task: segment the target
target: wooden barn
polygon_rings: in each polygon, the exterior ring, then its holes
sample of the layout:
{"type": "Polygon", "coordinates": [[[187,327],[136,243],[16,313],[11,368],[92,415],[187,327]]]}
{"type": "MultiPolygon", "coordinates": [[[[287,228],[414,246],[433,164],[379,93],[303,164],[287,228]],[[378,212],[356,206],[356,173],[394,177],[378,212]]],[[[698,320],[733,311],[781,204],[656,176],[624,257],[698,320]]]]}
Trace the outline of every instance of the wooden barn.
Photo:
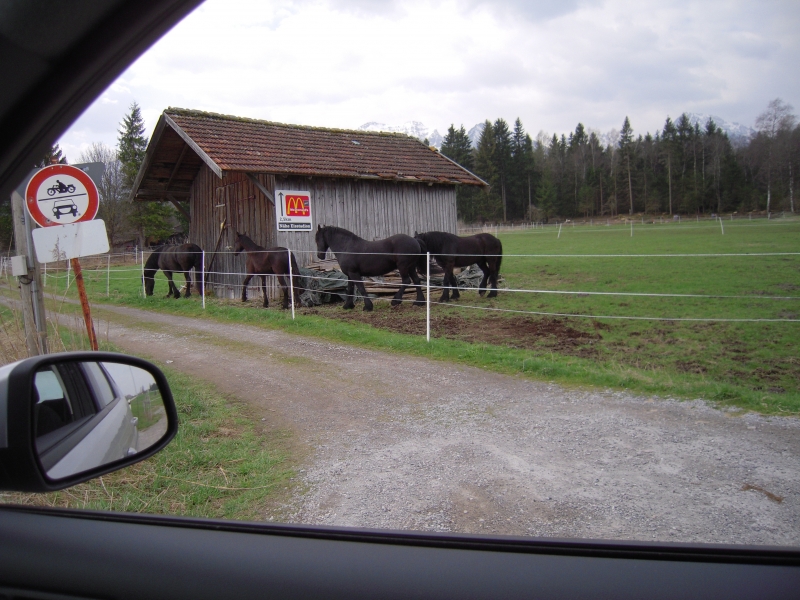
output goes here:
{"type": "Polygon", "coordinates": [[[169,107],[159,118],[131,194],[134,201],[170,201],[190,219],[190,240],[206,250],[211,282],[218,294],[237,295],[245,258],[231,254],[236,231],[246,234],[263,247],[284,246],[294,251],[301,266],[313,260],[314,232],[318,224],[341,226],[370,241],[399,233],[434,230],[457,232],[456,185],[486,186],[482,180],[414,138],[401,134],[343,130],[291,125],[169,107]],[[310,231],[277,231],[275,190],[309,191],[312,226],[310,231]]]}

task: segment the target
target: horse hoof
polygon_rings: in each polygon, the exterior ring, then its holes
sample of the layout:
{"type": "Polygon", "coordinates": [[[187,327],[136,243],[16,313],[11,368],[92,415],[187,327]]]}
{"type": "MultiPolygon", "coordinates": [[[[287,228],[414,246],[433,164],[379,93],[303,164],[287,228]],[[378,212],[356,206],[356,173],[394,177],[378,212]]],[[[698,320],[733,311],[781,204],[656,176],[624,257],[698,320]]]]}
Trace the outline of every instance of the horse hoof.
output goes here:
{"type": "Polygon", "coordinates": [[[479,296],[482,297],[484,296],[486,292],[484,291],[479,291],[479,296]]]}
{"type": "Polygon", "coordinates": [[[449,297],[445,297],[443,296],[437,301],[440,303],[444,303],[449,302],[450,298],[449,297]]]}
{"type": "Polygon", "coordinates": [[[498,295],[496,291],[493,291],[488,294],[488,298],[494,298],[498,295]]]}
{"type": "Polygon", "coordinates": [[[344,304],[343,309],[347,310],[351,310],[355,308],[355,305],[353,304],[351,305],[345,305],[344,304]]]}
{"type": "Polygon", "coordinates": [[[418,306],[416,307],[425,306],[425,302],[423,301],[418,301],[420,300],[413,302],[413,306],[418,306]]]}
{"type": "Polygon", "coordinates": [[[373,311],[373,306],[369,305],[365,305],[363,308],[363,311],[369,312],[373,311]]]}
{"type": "Polygon", "coordinates": [[[402,301],[400,300],[392,300],[391,302],[391,306],[394,307],[398,306],[400,305],[402,301]]]}

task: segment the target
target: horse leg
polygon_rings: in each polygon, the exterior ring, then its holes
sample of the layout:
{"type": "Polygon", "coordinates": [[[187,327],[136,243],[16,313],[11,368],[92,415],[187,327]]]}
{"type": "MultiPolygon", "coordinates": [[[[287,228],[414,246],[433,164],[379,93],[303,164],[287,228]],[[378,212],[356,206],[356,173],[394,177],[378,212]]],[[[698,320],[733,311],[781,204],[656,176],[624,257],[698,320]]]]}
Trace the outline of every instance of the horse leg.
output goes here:
{"type": "Polygon", "coordinates": [[[174,296],[176,299],[180,297],[180,293],[174,283],[173,279],[173,275],[172,271],[164,271],[165,274],[168,280],[168,292],[166,297],[174,296]]]}
{"type": "MultiPolygon", "coordinates": [[[[359,291],[362,295],[364,300],[364,311],[373,311],[373,304],[371,300],[368,296],[364,285],[360,275],[359,276],[355,283],[359,291]]],[[[394,299],[393,304],[394,306],[394,299]]]]}
{"type": "Polygon", "coordinates": [[[454,260],[448,258],[443,262],[444,274],[442,292],[439,302],[448,302],[450,299],[450,286],[453,279],[454,260]]]}
{"type": "Polygon", "coordinates": [[[263,302],[263,307],[268,309],[269,305],[267,287],[267,275],[261,275],[262,284],[263,302]]]}
{"type": "Polygon", "coordinates": [[[289,307],[289,286],[287,281],[287,277],[283,275],[278,275],[277,277],[283,293],[282,309],[287,310],[289,307]]]}
{"type": "Polygon", "coordinates": [[[460,298],[460,292],[459,292],[457,279],[454,273],[453,269],[455,265],[455,260],[453,260],[453,266],[450,270],[450,282],[452,287],[451,294],[451,299],[456,300],[460,298]]]}
{"type": "Polygon", "coordinates": [[[191,274],[191,270],[188,270],[184,272],[184,276],[186,281],[186,290],[185,297],[188,298],[191,296],[192,279],[191,274]]]}
{"type": "Polygon", "coordinates": [[[411,268],[409,273],[410,277],[414,284],[416,288],[417,292],[417,298],[413,304],[413,306],[421,306],[425,305],[425,297],[422,292],[422,288],[420,279],[417,273],[415,268],[411,268]]]}
{"type": "Polygon", "coordinates": [[[483,277],[479,286],[479,294],[481,297],[485,295],[486,291],[486,287],[490,272],[489,268],[485,260],[480,260],[477,264],[483,273],[483,277]]]}
{"type": "Polygon", "coordinates": [[[248,274],[245,278],[242,284],[242,297],[241,301],[244,302],[248,301],[247,300],[247,287],[253,276],[252,274],[248,274]]]}
{"type": "Polygon", "coordinates": [[[412,282],[409,276],[409,269],[405,269],[400,271],[401,279],[401,284],[398,291],[393,297],[393,299],[390,306],[395,307],[401,304],[406,287],[412,282]]]}
{"type": "Polygon", "coordinates": [[[347,273],[348,280],[346,290],[346,295],[345,302],[343,306],[344,309],[352,309],[355,307],[354,300],[354,285],[353,276],[347,273]]]}
{"type": "Polygon", "coordinates": [[[490,281],[492,289],[489,293],[487,297],[492,299],[498,295],[498,279],[499,273],[498,262],[497,258],[493,258],[489,263],[490,275],[490,281]]]}

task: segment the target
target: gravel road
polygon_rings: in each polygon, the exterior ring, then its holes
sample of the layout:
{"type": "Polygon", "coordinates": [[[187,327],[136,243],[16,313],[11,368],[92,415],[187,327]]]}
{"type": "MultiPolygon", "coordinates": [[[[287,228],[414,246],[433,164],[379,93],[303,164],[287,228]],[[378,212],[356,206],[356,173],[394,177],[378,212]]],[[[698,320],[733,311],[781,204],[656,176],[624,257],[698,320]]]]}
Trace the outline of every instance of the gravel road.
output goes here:
{"type": "Polygon", "coordinates": [[[97,331],[122,348],[214,383],[220,391],[246,401],[265,425],[292,429],[300,452],[298,492],[287,504],[273,507],[264,520],[378,528],[567,537],[784,545],[800,545],[800,420],[717,410],[703,402],[641,397],[618,391],[572,388],[423,359],[394,355],[245,326],[170,316],[119,307],[105,307],[96,312],[109,321],[98,323],[97,331]]]}

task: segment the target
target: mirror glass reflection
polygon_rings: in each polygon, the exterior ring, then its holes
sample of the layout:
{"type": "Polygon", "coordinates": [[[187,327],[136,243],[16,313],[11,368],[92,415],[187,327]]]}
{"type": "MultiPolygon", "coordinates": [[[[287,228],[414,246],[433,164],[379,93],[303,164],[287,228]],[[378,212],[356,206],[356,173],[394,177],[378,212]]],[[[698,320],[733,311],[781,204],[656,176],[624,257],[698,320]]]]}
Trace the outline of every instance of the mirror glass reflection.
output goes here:
{"type": "Polygon", "coordinates": [[[148,371],[129,365],[119,363],[82,361],[61,363],[42,367],[35,375],[33,384],[34,428],[37,454],[49,479],[62,479],[144,451],[159,441],[167,433],[167,415],[156,381],[148,371]]]}

